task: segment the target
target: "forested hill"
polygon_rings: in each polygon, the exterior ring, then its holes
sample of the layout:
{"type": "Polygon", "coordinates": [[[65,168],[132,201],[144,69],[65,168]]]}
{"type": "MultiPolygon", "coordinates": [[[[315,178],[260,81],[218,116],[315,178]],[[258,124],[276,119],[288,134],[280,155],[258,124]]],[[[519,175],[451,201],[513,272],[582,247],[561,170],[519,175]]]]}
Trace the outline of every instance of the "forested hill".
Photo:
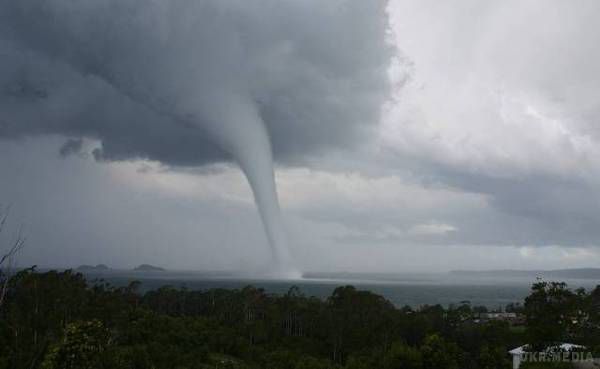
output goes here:
{"type": "Polygon", "coordinates": [[[6,293],[0,304],[0,369],[146,369],[213,368],[226,369],[493,369],[510,368],[509,349],[528,343],[534,348],[565,341],[582,344],[595,351],[600,350],[600,287],[588,292],[582,290],[572,291],[565,284],[540,282],[534,285],[523,306],[512,306],[510,311],[523,318],[512,321],[484,318],[485,308],[464,304],[446,309],[441,306],[423,306],[417,309],[395,307],[381,296],[349,286],[340,286],[325,300],[306,296],[295,286],[283,295],[272,295],[251,286],[240,289],[185,290],[167,286],[142,294],[138,293],[139,283],[117,288],[100,281],[88,284],[83,275],[71,271],[39,273],[28,268],[7,280],[6,293]]]}

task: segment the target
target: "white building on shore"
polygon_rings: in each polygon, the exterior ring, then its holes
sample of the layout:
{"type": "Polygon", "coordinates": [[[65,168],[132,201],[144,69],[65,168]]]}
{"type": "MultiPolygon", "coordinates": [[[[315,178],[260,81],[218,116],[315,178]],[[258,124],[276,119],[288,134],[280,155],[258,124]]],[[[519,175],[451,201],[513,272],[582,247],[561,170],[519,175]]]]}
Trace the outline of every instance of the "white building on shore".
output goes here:
{"type": "MultiPolygon", "coordinates": [[[[512,357],[513,369],[519,369],[522,362],[527,361],[553,361],[551,358],[557,354],[564,353],[568,353],[586,348],[584,346],[568,343],[563,343],[556,346],[552,346],[547,348],[541,352],[528,352],[528,345],[524,345],[511,350],[508,352],[512,357]]],[[[585,356],[577,359],[584,361],[588,360],[587,356],[585,356]]]]}

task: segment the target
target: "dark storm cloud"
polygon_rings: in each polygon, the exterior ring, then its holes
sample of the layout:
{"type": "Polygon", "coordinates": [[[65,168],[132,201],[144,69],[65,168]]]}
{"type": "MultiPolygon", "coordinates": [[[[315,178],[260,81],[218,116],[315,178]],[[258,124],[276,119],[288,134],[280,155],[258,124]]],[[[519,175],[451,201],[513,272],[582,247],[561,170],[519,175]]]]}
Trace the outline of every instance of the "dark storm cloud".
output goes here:
{"type": "Polygon", "coordinates": [[[59,151],[60,156],[64,158],[70,155],[80,154],[83,147],[83,140],[81,139],[68,139],[61,147],[59,151]]]}
{"type": "Polygon", "coordinates": [[[461,231],[452,234],[443,241],[450,244],[529,245],[597,246],[600,235],[600,215],[597,210],[600,206],[596,185],[576,177],[550,175],[546,173],[529,173],[525,175],[498,176],[481,171],[473,171],[471,167],[451,166],[445,165],[422,158],[418,160],[411,158],[412,165],[404,160],[405,167],[422,174],[420,181],[426,187],[450,187],[467,193],[484,195],[489,205],[495,211],[478,214],[469,214],[465,210],[453,209],[454,215],[446,213],[445,217],[454,217],[454,223],[461,231]]]}
{"type": "Polygon", "coordinates": [[[263,1],[257,2],[215,1],[192,1],[170,2],[130,0],[123,1],[1,0],[0,8],[0,137],[8,138],[29,135],[57,134],[75,138],[89,137],[101,140],[102,147],[94,153],[99,160],[147,158],[175,165],[197,165],[230,159],[197,124],[190,124],[181,113],[183,106],[198,105],[200,119],[212,116],[211,107],[220,94],[241,94],[255,104],[268,129],[276,160],[282,162],[301,161],[308,155],[337,147],[352,146],[361,141],[378,120],[379,108],[387,93],[386,72],[390,51],[384,40],[387,23],[383,3],[359,1],[327,2],[308,1],[296,2],[263,1]]]}

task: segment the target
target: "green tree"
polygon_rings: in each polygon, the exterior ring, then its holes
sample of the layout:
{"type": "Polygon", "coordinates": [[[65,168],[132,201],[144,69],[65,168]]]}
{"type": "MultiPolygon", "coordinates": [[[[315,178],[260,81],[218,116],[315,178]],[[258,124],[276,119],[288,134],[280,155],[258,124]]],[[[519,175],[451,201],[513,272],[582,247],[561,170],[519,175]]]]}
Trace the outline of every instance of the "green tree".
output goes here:
{"type": "Polygon", "coordinates": [[[580,300],[579,296],[568,289],[566,283],[560,282],[537,282],[532,287],[532,292],[525,300],[524,310],[527,322],[527,334],[531,347],[535,350],[541,350],[547,347],[572,338],[571,334],[574,330],[574,325],[578,324],[577,317],[579,316],[580,300]]]}
{"type": "Polygon", "coordinates": [[[422,361],[421,352],[417,349],[409,346],[401,342],[394,342],[389,350],[386,354],[383,360],[383,369],[421,369],[423,365],[422,361]]]}
{"type": "Polygon", "coordinates": [[[504,369],[510,366],[510,361],[506,351],[504,347],[497,347],[489,346],[486,344],[481,348],[478,359],[479,369],[504,369]]]}
{"type": "Polygon", "coordinates": [[[308,356],[304,356],[299,359],[295,365],[294,369],[333,369],[333,365],[327,360],[319,359],[312,357],[308,356]]]}
{"type": "Polygon", "coordinates": [[[459,369],[460,357],[460,350],[456,344],[446,342],[443,338],[436,334],[427,337],[424,342],[421,348],[422,359],[423,361],[423,369],[459,369]]]}
{"type": "Polygon", "coordinates": [[[94,369],[103,367],[103,355],[106,351],[109,343],[109,332],[100,321],[96,320],[91,321],[72,323],[66,327],[63,340],[53,346],[49,351],[42,365],[42,369],[94,369]]]}

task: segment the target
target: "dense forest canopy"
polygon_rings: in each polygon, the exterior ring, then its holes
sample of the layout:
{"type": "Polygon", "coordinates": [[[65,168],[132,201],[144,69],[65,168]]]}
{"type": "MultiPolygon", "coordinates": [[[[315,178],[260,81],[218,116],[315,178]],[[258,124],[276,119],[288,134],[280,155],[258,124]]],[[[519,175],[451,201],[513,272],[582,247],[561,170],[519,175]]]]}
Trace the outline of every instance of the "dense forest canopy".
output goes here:
{"type": "MultiPolygon", "coordinates": [[[[87,282],[83,275],[71,271],[39,273],[29,268],[10,277],[5,300],[0,311],[0,368],[169,368],[370,369],[510,368],[509,349],[528,343],[533,348],[563,342],[579,343],[596,352],[600,349],[600,287],[588,292],[581,290],[572,291],[563,283],[536,282],[523,306],[512,306],[510,310],[526,318],[521,326],[505,321],[475,319],[486,309],[465,303],[445,308],[441,306],[396,307],[381,296],[349,286],[338,287],[326,301],[305,295],[295,286],[283,295],[271,295],[251,286],[238,290],[215,289],[199,291],[167,286],[142,294],[138,293],[139,281],[118,288],[101,281],[87,282]]],[[[550,367],[568,367],[568,363],[556,363],[550,367]]],[[[526,364],[521,368],[533,368],[537,364],[526,364]]]]}

